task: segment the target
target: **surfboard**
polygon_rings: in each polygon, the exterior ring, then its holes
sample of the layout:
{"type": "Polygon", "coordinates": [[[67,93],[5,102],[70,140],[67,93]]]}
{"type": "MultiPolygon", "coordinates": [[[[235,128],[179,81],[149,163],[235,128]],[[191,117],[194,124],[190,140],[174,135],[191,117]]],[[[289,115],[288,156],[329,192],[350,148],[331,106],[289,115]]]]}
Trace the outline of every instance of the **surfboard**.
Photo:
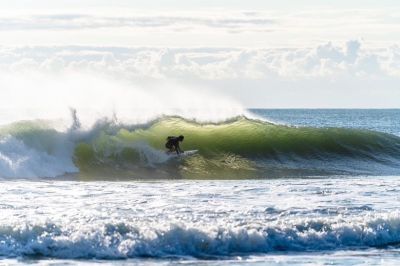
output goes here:
{"type": "Polygon", "coordinates": [[[188,151],[184,151],[184,153],[176,154],[175,152],[173,153],[167,153],[170,158],[179,158],[186,157],[194,155],[199,151],[197,150],[190,150],[188,151]]]}

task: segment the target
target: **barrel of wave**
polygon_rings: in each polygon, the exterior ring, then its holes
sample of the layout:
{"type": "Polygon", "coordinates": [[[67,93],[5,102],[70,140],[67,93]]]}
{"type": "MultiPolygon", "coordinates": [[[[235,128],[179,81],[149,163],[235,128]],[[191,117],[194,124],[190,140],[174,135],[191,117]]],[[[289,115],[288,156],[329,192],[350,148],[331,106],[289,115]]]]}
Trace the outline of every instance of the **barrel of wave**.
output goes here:
{"type": "Polygon", "coordinates": [[[254,149],[258,146],[253,144],[249,133],[257,129],[256,125],[252,131],[249,127],[249,121],[243,117],[229,122],[217,124],[201,124],[175,117],[171,117],[158,120],[149,125],[130,130],[122,128],[115,134],[110,134],[103,132],[90,142],[81,143],[77,146],[75,154],[76,162],[84,176],[100,174],[123,177],[153,178],[240,178],[251,177],[255,172],[254,163],[241,154],[243,148],[254,149]],[[186,135],[182,148],[186,150],[199,150],[198,154],[181,159],[168,161],[164,163],[149,166],[146,162],[142,162],[143,158],[136,148],[132,148],[132,144],[145,143],[156,150],[165,152],[165,140],[168,135],[186,135]],[[123,149],[117,148],[123,145],[123,149]],[[244,134],[245,138],[239,136],[244,134]],[[237,144],[232,146],[233,142],[237,144]]]}

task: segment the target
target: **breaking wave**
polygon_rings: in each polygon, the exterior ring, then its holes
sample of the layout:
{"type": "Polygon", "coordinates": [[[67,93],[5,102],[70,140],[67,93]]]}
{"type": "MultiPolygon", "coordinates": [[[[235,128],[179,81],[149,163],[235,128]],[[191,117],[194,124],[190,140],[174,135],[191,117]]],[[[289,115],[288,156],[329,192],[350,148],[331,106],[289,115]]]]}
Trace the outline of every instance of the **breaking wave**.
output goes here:
{"type": "Polygon", "coordinates": [[[381,248],[400,245],[400,215],[396,212],[389,214],[368,214],[356,217],[316,218],[302,218],[291,220],[250,224],[240,226],[227,224],[223,226],[214,225],[178,224],[127,222],[120,222],[101,224],[66,224],[62,225],[49,222],[42,224],[0,225],[0,256],[12,257],[31,256],[39,256],[57,258],[88,259],[92,258],[103,259],[118,259],[144,257],[151,257],[156,258],[190,256],[201,258],[215,258],[285,251],[301,252],[308,251],[317,251],[340,250],[351,248],[361,248],[376,247],[381,248]]]}
{"type": "Polygon", "coordinates": [[[390,175],[400,173],[400,137],[385,133],[360,129],[295,127],[280,125],[244,117],[239,117],[220,123],[202,123],[177,117],[164,117],[142,125],[125,125],[107,120],[100,121],[89,130],[80,129],[78,123],[65,132],[57,130],[42,121],[17,122],[0,128],[0,174],[2,178],[29,178],[54,177],[72,173],[82,178],[239,178],[258,178],[315,175],[350,174],[390,175]],[[164,153],[165,136],[181,134],[186,137],[182,147],[187,150],[199,150],[198,155],[177,159],[172,159],[164,153]]]}

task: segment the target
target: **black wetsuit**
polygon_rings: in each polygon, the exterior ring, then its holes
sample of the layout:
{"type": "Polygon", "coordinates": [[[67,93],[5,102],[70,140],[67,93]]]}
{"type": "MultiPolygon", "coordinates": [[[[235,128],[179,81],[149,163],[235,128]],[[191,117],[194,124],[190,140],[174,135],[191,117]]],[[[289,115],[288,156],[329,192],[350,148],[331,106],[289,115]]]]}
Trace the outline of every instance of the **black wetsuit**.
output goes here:
{"type": "Polygon", "coordinates": [[[179,144],[180,141],[179,137],[175,137],[171,136],[167,138],[167,143],[165,145],[166,148],[170,150],[168,151],[176,151],[178,155],[181,151],[179,144]]]}

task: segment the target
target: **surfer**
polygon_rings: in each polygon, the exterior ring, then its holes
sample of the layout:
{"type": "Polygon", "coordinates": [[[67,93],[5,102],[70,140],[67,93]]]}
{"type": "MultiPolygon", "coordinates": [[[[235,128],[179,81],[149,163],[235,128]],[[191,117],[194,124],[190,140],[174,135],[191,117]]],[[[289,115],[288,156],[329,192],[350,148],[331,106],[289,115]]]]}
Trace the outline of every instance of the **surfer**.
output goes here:
{"type": "Polygon", "coordinates": [[[168,150],[168,152],[174,152],[174,151],[179,155],[180,153],[184,153],[184,151],[180,148],[179,143],[180,141],[181,143],[184,139],[184,137],[185,136],[181,135],[177,137],[173,136],[169,136],[167,137],[167,141],[165,145],[165,146],[168,150]]]}

